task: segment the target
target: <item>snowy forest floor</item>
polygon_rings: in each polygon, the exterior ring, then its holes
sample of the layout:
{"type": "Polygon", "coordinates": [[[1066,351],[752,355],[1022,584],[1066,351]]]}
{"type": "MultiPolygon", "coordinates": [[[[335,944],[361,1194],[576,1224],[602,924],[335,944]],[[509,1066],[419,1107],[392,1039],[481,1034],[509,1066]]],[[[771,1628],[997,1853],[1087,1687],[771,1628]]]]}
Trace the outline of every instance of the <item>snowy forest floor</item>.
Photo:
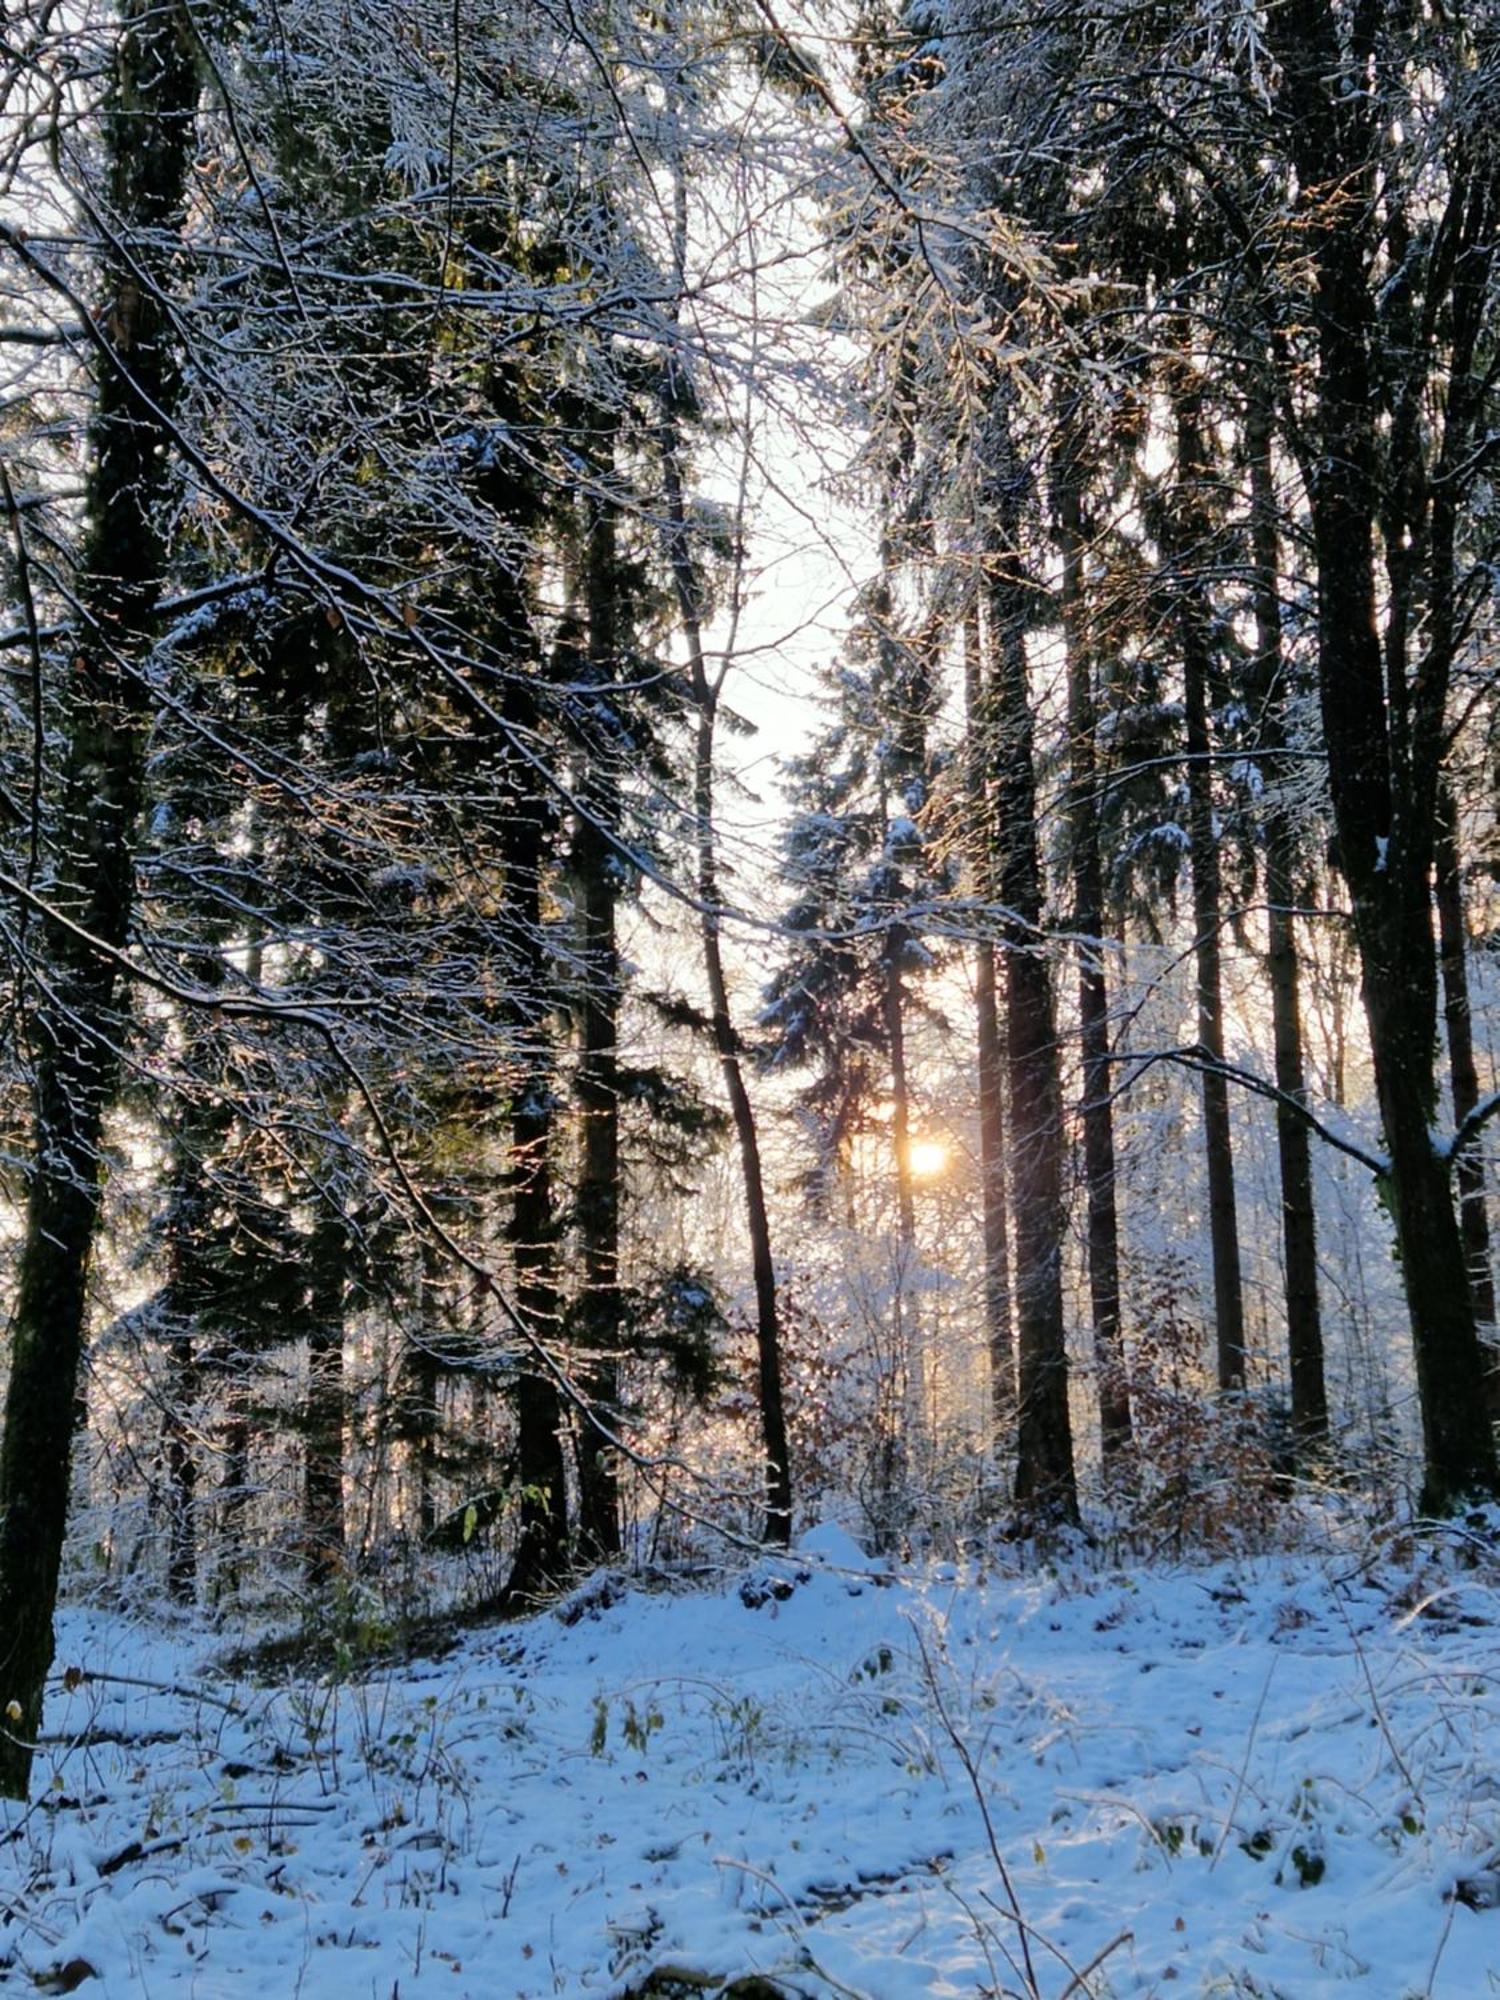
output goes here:
{"type": "Polygon", "coordinates": [[[1324,1553],[1113,1568],[1096,1553],[1013,1574],[941,1565],[882,1573],[836,1528],[815,1530],[794,1555],[694,1592],[598,1587],[527,1623],[471,1632],[440,1660],[270,1686],[222,1671],[202,1635],[81,1608],[66,1613],[32,1806],[0,1808],[0,1985],[125,1996],[523,2000],[558,1994],[658,2000],[787,1996],[1040,1995],[1428,1996],[1469,2000],[1500,1986],[1500,1514],[1324,1553]]]}

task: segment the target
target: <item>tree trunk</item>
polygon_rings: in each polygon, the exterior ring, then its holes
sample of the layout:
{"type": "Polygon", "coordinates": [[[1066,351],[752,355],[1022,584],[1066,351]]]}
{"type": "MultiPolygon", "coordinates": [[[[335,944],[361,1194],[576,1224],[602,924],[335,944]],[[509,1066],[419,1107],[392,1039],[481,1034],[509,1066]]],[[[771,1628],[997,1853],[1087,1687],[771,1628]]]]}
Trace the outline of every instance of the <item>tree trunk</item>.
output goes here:
{"type": "Polygon", "coordinates": [[[221,1369],[223,1409],[221,1455],[222,1471],[216,1494],[218,1555],[212,1583],[212,1596],[216,1605],[230,1600],[238,1593],[245,1565],[248,1538],[246,1524],[250,1494],[250,1421],[244,1406],[248,1397],[243,1358],[221,1348],[215,1357],[221,1369]]]}
{"type": "Polygon", "coordinates": [[[1224,1060],[1221,932],[1222,920],[1221,871],[1214,811],[1208,693],[1210,660],[1206,612],[1194,566],[1206,557],[1207,523],[1198,486],[1208,476],[1199,424],[1197,385],[1180,386],[1177,411],[1177,463],[1166,554],[1173,575],[1182,655],[1187,763],[1188,833],[1194,923],[1199,1046],[1205,1059],[1200,1086],[1207,1173],[1215,1313],[1217,1382],[1222,1393],[1242,1389],[1245,1381],[1244,1310],[1228,1084],[1221,1066],[1224,1060]]]}
{"type": "MultiPolygon", "coordinates": [[[[1328,1416],[1318,1284],[1316,1229],[1309,1128],[1288,1102],[1279,1102],[1276,1113],[1285,1276],[1285,1294],[1293,1431],[1299,1444],[1317,1443],[1327,1436],[1328,1416]]],[[[1285,669],[1280,598],[1280,548],[1272,463],[1270,411],[1261,384],[1251,385],[1246,438],[1251,476],[1251,527],[1256,647],[1257,739],[1273,760],[1285,746],[1285,669]]],[[[1307,1104],[1298,959],[1294,925],[1296,840],[1293,818],[1283,801],[1284,771],[1273,761],[1265,817],[1269,984],[1271,991],[1276,1084],[1284,1099],[1307,1104]]]]}
{"type": "Polygon", "coordinates": [[[425,1270],[421,1287],[422,1311],[418,1334],[402,1358],[403,1433],[413,1483],[418,1537],[425,1543],[434,1535],[438,1522],[436,1487],[439,1371],[432,1344],[434,1337],[433,1284],[425,1270]]]}
{"type": "Polygon", "coordinates": [[[326,1195],[319,1207],[307,1245],[308,1288],[307,1381],[303,1423],[304,1443],[303,1481],[304,1537],[308,1583],[315,1593],[337,1579],[343,1570],[347,1543],[344,1489],[346,1405],[344,1357],[348,1233],[343,1215],[326,1195]]]}
{"type": "Polygon", "coordinates": [[[714,811],[715,729],[719,689],[709,678],[703,643],[701,598],[691,547],[676,444],[668,423],[663,456],[670,561],[689,658],[692,692],[696,710],[694,802],[700,930],[709,995],[712,1033],[735,1128],[743,1178],[757,1310],[756,1330],[759,1400],[765,1461],[766,1541],[785,1546],[791,1539],[792,1489],[781,1372],[781,1347],[775,1270],[756,1119],[744,1079],[723,962],[714,811]]]}
{"type": "MultiPolygon", "coordinates": [[[[619,790],[610,767],[617,750],[600,716],[593,724],[599,739],[586,746],[580,811],[575,820],[572,861],[579,920],[582,973],[578,1006],[580,1049],[576,1088],[581,1124],[577,1218],[582,1280],[580,1328],[587,1357],[583,1377],[590,1405],[610,1429],[619,1418],[618,1357],[621,1327],[619,1268],[621,1189],[619,1126],[618,1029],[621,977],[616,928],[615,854],[607,833],[619,823],[619,790]]],[[[606,691],[619,674],[618,571],[614,514],[606,501],[588,501],[586,565],[589,670],[592,685],[606,691]]],[[[589,1559],[610,1562],[621,1553],[618,1483],[608,1437],[585,1417],[578,1433],[580,1540],[589,1559]]]]}
{"type": "Polygon", "coordinates": [[[183,1331],[169,1342],[170,1385],[166,1429],[166,1466],[169,1501],[169,1533],[166,1590],[174,1603],[188,1608],[195,1602],[197,1582],[197,1532],[196,1509],[197,1466],[192,1443],[191,1413],[200,1382],[193,1334],[183,1331]]]}
{"type": "MultiPolygon", "coordinates": [[[[1389,1160],[1384,1187],[1395,1225],[1414,1344],[1424,1437],[1424,1507],[1438,1511],[1497,1489],[1496,1456],[1487,1413],[1484,1364],[1446,1160],[1435,1150],[1437,972],[1431,913],[1433,838],[1451,653],[1441,628],[1451,624],[1451,563],[1435,562],[1430,577],[1431,644],[1422,674],[1388,673],[1380,645],[1375,575],[1380,403],[1372,360],[1376,315],[1367,260],[1376,207],[1376,138],[1369,95],[1343,87],[1348,70],[1332,14],[1311,0],[1291,0],[1273,15],[1275,50],[1284,73],[1290,145],[1300,184],[1302,240],[1315,283],[1300,304],[1316,337],[1319,364],[1305,467],[1317,564],[1320,702],[1342,870],[1349,885],[1374,1068],[1389,1160]]],[[[1449,540],[1473,349],[1483,317],[1483,297],[1460,298],[1450,283],[1454,322],[1443,448],[1449,479],[1435,490],[1431,541],[1449,540]]],[[[1473,263],[1481,287],[1487,263],[1473,263]]]]}
{"type": "MultiPolygon", "coordinates": [[[[1011,1321],[1010,1229],[1006,1182],[1006,1135],[1004,1055],[996,948],[992,937],[986,934],[976,944],[976,1025],[984,1278],[984,1320],[990,1367],[992,1441],[997,1448],[1008,1439],[1014,1422],[1017,1388],[1014,1337],[1011,1321]]],[[[965,621],[965,680],[973,867],[976,893],[987,904],[994,901],[994,815],[990,787],[992,747],[984,673],[979,599],[977,595],[965,621]]]]}
{"type": "MultiPolygon", "coordinates": [[[[165,1397],[164,1453],[168,1492],[167,1591],[174,1603],[188,1607],[195,1601],[198,1564],[196,1502],[198,1471],[194,1448],[194,1410],[201,1388],[202,1372],[198,1350],[198,1317],[204,1294],[201,1257],[206,1219],[204,1160],[215,1139],[217,1108],[194,1101],[180,1104],[165,1225],[167,1273],[161,1297],[161,1317],[165,1328],[168,1383],[165,1397]]],[[[185,1023],[185,1036],[191,1046],[192,1023],[185,1023]]]]}
{"type": "MultiPolygon", "coordinates": [[[[1467,964],[1467,941],[1456,807],[1451,787],[1445,782],[1440,790],[1435,852],[1435,879],[1439,929],[1444,1015],[1448,1049],[1452,1107],[1456,1125],[1468,1117],[1479,1102],[1479,1083],[1474,1051],[1467,964]]],[[[1485,1356],[1492,1417],[1500,1419],[1500,1360],[1495,1341],[1496,1305],[1483,1162],[1478,1146],[1461,1153],[1457,1166],[1460,1224],[1465,1246],[1474,1311],[1485,1356]]]]}
{"type": "Polygon", "coordinates": [[[99,1218],[101,1125],[116,1081],[116,1051],[128,1020],[109,951],[124,947],[132,905],[135,828],[142,799],[150,693],[137,664],[146,649],[165,564],[158,515],[171,471],[170,441],[154,411],[171,407],[170,328],[140,268],[153,273],[166,264],[164,241],[178,224],[190,151],[197,87],[186,31],[174,8],[146,0],[125,0],[105,128],[104,161],[110,207],[126,249],[109,260],[99,318],[114,352],[100,363],[80,590],[87,616],[69,679],[53,898],[77,931],[57,920],[43,926],[47,973],[30,1021],[36,1060],[33,1161],[11,1332],[11,1364],[0,1458],[0,1795],[25,1797],[53,1645],[52,1623],[65,1529],[90,1257],[99,1218]]]}
{"type": "Polygon", "coordinates": [[[995,778],[997,885],[1007,916],[1008,991],[1007,1064],[1011,1118],[1015,1283],[1019,1359],[1016,1499],[1022,1510],[1041,1519],[1077,1519],[1062,1283],[1062,1245],[1065,1220],[1062,1196],[1063,1125],[1050,963],[1042,932],[1043,889],[1037,842],[1033,726],[1024,639],[1031,587],[1019,557],[1019,468],[1007,461],[1000,468],[999,540],[990,593],[994,650],[995,778]]]}
{"type": "Polygon", "coordinates": [[[1103,1455],[1107,1462],[1130,1442],[1131,1410],[1122,1328],[1108,984],[1103,946],[1104,902],[1098,810],[1094,663],[1085,625],[1082,565],[1085,543],[1076,438],[1066,435],[1055,474],[1057,533],[1062,561],[1062,610],[1068,673],[1069,811],[1071,825],[1075,932],[1079,942],[1079,1009],[1082,1068],[1082,1114],[1087,1203],[1088,1271],[1103,1455]]]}
{"type": "MultiPolygon", "coordinates": [[[[516,793],[502,833],[506,919],[513,976],[512,1029],[517,1041],[510,1104],[510,1207],[508,1227],[517,1314],[537,1343],[557,1342],[561,1327],[552,1172],[554,1105],[551,1051],[547,1022],[550,982],[542,913],[545,805],[535,794],[531,772],[515,766],[516,793]]],[[[566,1565],[568,1540],[561,1401],[556,1383],[539,1356],[523,1350],[516,1382],[517,1474],[520,1487],[519,1538],[506,1595],[519,1603],[555,1586],[566,1565]]],[[[526,731],[535,726],[529,705],[513,719],[526,731]]]]}

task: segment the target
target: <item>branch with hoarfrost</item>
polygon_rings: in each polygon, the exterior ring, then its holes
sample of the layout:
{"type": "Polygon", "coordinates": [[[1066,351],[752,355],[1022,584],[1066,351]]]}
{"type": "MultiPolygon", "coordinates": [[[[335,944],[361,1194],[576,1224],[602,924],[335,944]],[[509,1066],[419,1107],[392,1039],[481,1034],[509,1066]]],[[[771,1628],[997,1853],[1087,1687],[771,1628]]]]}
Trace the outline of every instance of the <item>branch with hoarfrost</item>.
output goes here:
{"type": "Polygon", "coordinates": [[[1434,1135],[1434,1150],[1439,1159],[1451,1164],[1457,1161],[1460,1155],[1477,1141],[1483,1128],[1500,1113],[1500,1090],[1479,1100],[1465,1117],[1451,1136],[1444,1138],[1434,1135]]]}
{"type": "Polygon", "coordinates": [[[1262,1076],[1239,1065],[1217,1058],[1199,1044],[1184,1047],[1146,1051],[1119,1049],[1113,1059],[1118,1064],[1132,1066],[1130,1075],[1110,1091],[1108,1101],[1113,1103],[1125,1096],[1151,1069],[1163,1065],[1177,1065],[1199,1074],[1213,1072],[1291,1113],[1325,1143],[1361,1164],[1379,1180],[1390,1173],[1389,1159],[1332,1128],[1296,1096],[1282,1090],[1262,1076]]]}
{"type": "MultiPolygon", "coordinates": [[[[467,1248],[447,1227],[416,1180],[373,1085],[342,1044],[339,1031],[358,1002],[342,1006],[336,998],[312,1004],[251,995],[230,995],[172,980],[98,938],[17,879],[0,870],[0,887],[114,965],[120,974],[181,1007],[221,1018],[257,1020],[305,1029],[318,1037],[370,1118],[383,1155],[412,1214],[429,1238],[471,1278],[479,1294],[493,1302],[517,1343],[552,1382],[569,1407],[647,1480],[679,1475],[708,1496],[748,1505],[751,1497],[734,1491],[675,1453],[649,1453],[632,1444],[602,1417],[567,1365],[524,1319],[490,1262],[467,1248]],[[331,1007],[343,1018],[328,1018],[331,1007]]],[[[697,1509],[662,1486],[655,1488],[661,1505],[747,1553],[759,1553],[767,1544],[697,1509]]]]}

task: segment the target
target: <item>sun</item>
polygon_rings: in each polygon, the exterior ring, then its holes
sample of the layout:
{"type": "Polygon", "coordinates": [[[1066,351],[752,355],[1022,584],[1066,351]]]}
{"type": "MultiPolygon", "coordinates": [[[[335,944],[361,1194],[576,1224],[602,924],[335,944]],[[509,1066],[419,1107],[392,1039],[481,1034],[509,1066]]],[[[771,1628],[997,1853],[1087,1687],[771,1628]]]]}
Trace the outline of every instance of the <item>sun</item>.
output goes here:
{"type": "Polygon", "coordinates": [[[913,1141],[910,1148],[910,1165],[912,1174],[917,1178],[930,1179],[942,1175],[949,1163],[950,1155],[948,1146],[940,1140],[926,1139],[913,1141]]]}

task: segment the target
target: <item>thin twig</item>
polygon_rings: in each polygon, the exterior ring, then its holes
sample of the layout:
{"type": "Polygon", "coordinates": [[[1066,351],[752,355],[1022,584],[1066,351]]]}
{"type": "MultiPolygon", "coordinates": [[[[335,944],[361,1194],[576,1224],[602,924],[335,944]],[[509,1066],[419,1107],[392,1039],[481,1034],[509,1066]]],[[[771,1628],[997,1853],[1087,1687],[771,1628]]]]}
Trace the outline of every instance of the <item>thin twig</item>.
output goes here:
{"type": "Polygon", "coordinates": [[[1251,1722],[1234,1790],[1223,1826],[1210,1861],[1209,1873],[1215,1869],[1228,1841],[1245,1787],[1255,1739],[1268,1696],[1270,1687],[1280,1656],[1273,1651],[1265,1680],[1251,1722]]]}

